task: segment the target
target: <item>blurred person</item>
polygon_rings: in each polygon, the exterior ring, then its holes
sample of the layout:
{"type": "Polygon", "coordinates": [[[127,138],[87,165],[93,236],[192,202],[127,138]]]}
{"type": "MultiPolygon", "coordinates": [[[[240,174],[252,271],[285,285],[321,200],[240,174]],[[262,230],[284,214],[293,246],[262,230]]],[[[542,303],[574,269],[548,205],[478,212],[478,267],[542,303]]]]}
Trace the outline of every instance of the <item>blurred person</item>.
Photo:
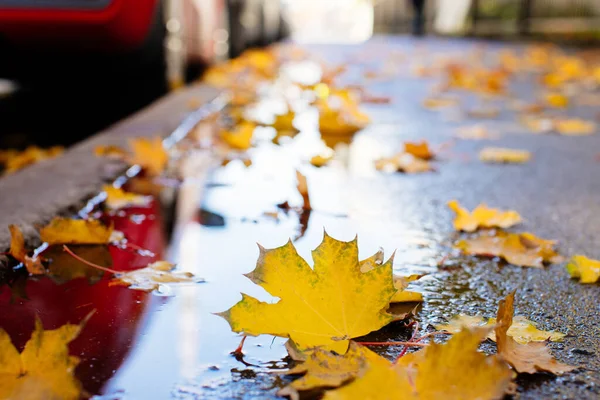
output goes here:
{"type": "Polygon", "coordinates": [[[412,33],[416,36],[420,36],[424,35],[425,16],[424,15],[425,4],[425,0],[411,0],[412,5],[414,14],[413,19],[412,33]]]}

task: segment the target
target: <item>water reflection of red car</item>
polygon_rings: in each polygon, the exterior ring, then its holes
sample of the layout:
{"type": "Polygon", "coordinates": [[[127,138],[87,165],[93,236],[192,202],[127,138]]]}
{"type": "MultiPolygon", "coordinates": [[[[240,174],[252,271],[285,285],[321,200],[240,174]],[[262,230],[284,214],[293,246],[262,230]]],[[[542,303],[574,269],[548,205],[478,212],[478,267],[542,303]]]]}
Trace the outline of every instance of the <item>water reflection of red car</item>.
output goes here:
{"type": "MultiPolygon", "coordinates": [[[[81,361],[76,371],[77,378],[81,380],[86,391],[92,394],[99,393],[104,385],[122,364],[143,328],[145,317],[157,298],[145,292],[111,284],[111,276],[104,276],[96,282],[90,277],[95,274],[93,270],[89,277],[80,277],[64,282],[48,277],[28,278],[20,289],[9,290],[7,286],[0,287],[0,327],[8,332],[14,344],[21,350],[29,339],[34,328],[35,317],[40,318],[45,329],[55,329],[67,323],[79,323],[86,315],[95,310],[79,336],[70,344],[71,354],[80,357],[81,361]]],[[[160,258],[165,245],[165,241],[157,204],[153,204],[149,209],[130,209],[119,216],[111,217],[116,229],[124,232],[130,241],[154,253],[154,257],[143,256],[136,252],[110,247],[114,269],[124,270],[142,267],[160,258]]]]}

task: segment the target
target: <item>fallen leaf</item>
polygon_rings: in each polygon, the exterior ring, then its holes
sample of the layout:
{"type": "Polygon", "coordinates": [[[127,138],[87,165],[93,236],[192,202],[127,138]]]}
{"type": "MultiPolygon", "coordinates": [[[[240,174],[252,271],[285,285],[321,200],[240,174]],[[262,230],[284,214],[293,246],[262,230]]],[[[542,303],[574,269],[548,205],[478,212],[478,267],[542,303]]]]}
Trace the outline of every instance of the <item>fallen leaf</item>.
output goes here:
{"type": "Polygon", "coordinates": [[[482,234],[478,237],[460,240],[455,246],[466,254],[501,257],[513,265],[539,268],[543,268],[544,263],[557,263],[562,261],[562,257],[554,250],[555,241],[541,239],[530,233],[508,233],[500,231],[493,234],[482,234]]]}
{"type": "Polygon", "coordinates": [[[245,121],[237,125],[236,125],[234,129],[230,131],[222,131],[220,135],[224,142],[228,144],[231,147],[238,150],[246,150],[250,148],[252,143],[253,136],[256,125],[253,123],[245,121]]]}
{"type": "Polygon", "coordinates": [[[329,153],[331,154],[319,154],[312,157],[310,161],[311,164],[316,167],[322,167],[328,164],[333,158],[333,153],[329,153]]]}
{"type": "Polygon", "coordinates": [[[419,173],[432,171],[434,170],[430,163],[407,153],[399,153],[391,157],[379,159],[375,163],[376,170],[387,172],[419,173]]]}
{"type": "Polygon", "coordinates": [[[345,355],[340,355],[318,348],[307,352],[304,362],[285,372],[284,375],[304,375],[300,378],[295,380],[277,393],[278,396],[287,396],[294,400],[298,400],[300,397],[299,392],[306,391],[318,388],[327,388],[338,387],[356,377],[367,360],[375,360],[380,358],[377,354],[371,351],[367,348],[351,341],[349,346],[348,351],[345,355]]]}
{"type": "Polygon", "coordinates": [[[23,264],[31,275],[41,275],[46,273],[46,270],[40,258],[35,256],[33,257],[29,257],[25,248],[25,243],[23,235],[18,226],[10,224],[9,227],[11,238],[9,254],[18,261],[23,264]]]}
{"type": "Polygon", "coordinates": [[[504,359],[519,373],[527,373],[531,374],[539,372],[548,372],[556,374],[560,374],[571,371],[578,368],[560,363],[553,358],[545,342],[532,342],[525,344],[520,344],[507,334],[508,329],[512,325],[514,308],[513,304],[515,292],[513,292],[504,299],[500,301],[497,316],[498,323],[496,326],[495,331],[497,342],[498,355],[504,359]]]}
{"type": "Polygon", "coordinates": [[[162,173],[166,166],[169,158],[166,150],[160,137],[155,137],[151,139],[145,138],[138,138],[132,139],[128,142],[133,153],[130,155],[129,162],[133,165],[139,165],[151,176],[157,176],[162,173]]]}
{"type": "Polygon", "coordinates": [[[377,400],[400,399],[426,400],[449,399],[453,400],[466,399],[500,399],[512,389],[513,374],[504,362],[496,355],[488,356],[477,351],[479,344],[489,330],[481,328],[474,330],[464,330],[454,336],[445,344],[432,343],[423,350],[402,357],[395,365],[380,357],[376,358],[358,357],[364,364],[357,378],[343,387],[325,393],[324,400],[353,400],[364,399],[377,400]]]}
{"type": "Polygon", "coordinates": [[[114,210],[129,207],[147,207],[152,199],[150,196],[145,196],[127,192],[119,188],[117,188],[111,185],[104,185],[102,190],[106,193],[107,197],[105,201],[106,206],[114,210]]]}
{"type": "Polygon", "coordinates": [[[574,278],[579,278],[581,283],[596,283],[600,278],[600,261],[588,258],[582,255],[576,255],[571,258],[566,266],[568,273],[574,278]]]}
{"type": "Polygon", "coordinates": [[[491,163],[524,163],[530,160],[531,154],[529,151],[506,148],[494,147],[486,147],[480,151],[479,156],[480,160],[484,162],[491,163]]]}
{"type": "Polygon", "coordinates": [[[594,134],[596,130],[596,124],[593,122],[575,118],[569,119],[559,119],[554,122],[554,125],[557,132],[563,135],[570,136],[581,136],[594,134]]]}
{"type": "Polygon", "coordinates": [[[455,212],[456,216],[454,220],[454,226],[457,231],[473,232],[480,228],[508,228],[520,223],[522,219],[520,215],[515,211],[511,210],[504,211],[497,209],[489,208],[484,204],[480,204],[471,212],[460,206],[457,200],[453,200],[448,203],[449,208],[455,212]]]}
{"type": "Polygon", "coordinates": [[[113,285],[122,285],[133,289],[145,291],[151,291],[159,289],[160,285],[171,283],[194,282],[200,282],[192,273],[186,272],[172,272],[176,265],[163,261],[158,261],[148,265],[147,267],[131,271],[118,273],[110,284],[113,285]]]}
{"type": "Polygon", "coordinates": [[[127,157],[127,152],[120,147],[113,145],[107,145],[103,146],[96,146],[94,150],[95,155],[99,157],[107,157],[112,158],[123,159],[127,157]]]}
{"type": "Polygon", "coordinates": [[[295,118],[295,113],[290,110],[286,114],[276,115],[273,124],[271,125],[275,130],[280,131],[299,131],[294,127],[293,122],[295,118]]]}
{"type": "Polygon", "coordinates": [[[67,324],[53,330],[44,330],[39,319],[35,320],[35,328],[29,340],[20,354],[14,346],[8,334],[0,327],[0,399],[22,399],[26,400],[49,399],[80,399],[82,386],[74,376],[75,369],[79,362],[78,358],[69,355],[68,344],[78,336],[84,324],[78,325],[67,324]]]}
{"type": "Polygon", "coordinates": [[[492,135],[484,126],[480,125],[475,125],[473,126],[469,126],[458,128],[455,136],[461,139],[470,140],[479,140],[492,139],[496,139],[497,137],[496,135],[492,135]]]}
{"type": "Polygon", "coordinates": [[[396,290],[393,284],[392,259],[366,273],[360,272],[357,241],[345,242],[339,241],[325,234],[323,241],[312,253],[315,265],[313,270],[298,254],[291,241],[281,247],[268,250],[261,247],[256,269],[246,276],[280,300],[275,303],[262,302],[242,293],[242,300],[227,311],[219,314],[229,322],[233,331],[254,336],[264,334],[290,338],[301,351],[318,346],[344,354],[348,350],[349,339],[367,334],[392,322],[393,316],[385,311],[396,290]]]}
{"type": "Polygon", "coordinates": [[[10,174],[33,164],[59,156],[64,152],[64,148],[61,146],[55,146],[47,149],[43,149],[36,146],[31,146],[20,152],[8,152],[4,153],[3,157],[5,173],[10,174]]]}
{"type": "Polygon", "coordinates": [[[110,242],[113,229],[112,225],[107,227],[97,220],[87,219],[89,220],[79,220],[55,217],[48,225],[40,229],[40,236],[42,241],[50,245],[59,244],[105,244],[110,242]]]}
{"type": "MultiPolygon", "coordinates": [[[[512,337],[517,343],[524,344],[534,341],[541,342],[548,340],[553,341],[561,341],[566,335],[560,332],[539,330],[534,322],[529,320],[523,316],[516,316],[513,321],[507,332],[508,336],[512,337]]],[[[435,329],[449,332],[454,334],[459,332],[465,328],[487,327],[492,328],[496,325],[496,318],[490,318],[486,321],[482,316],[471,316],[463,314],[459,314],[451,319],[447,324],[441,324],[435,325],[435,329]]],[[[495,331],[488,334],[487,338],[493,341],[496,341],[495,331]]]]}
{"type": "Polygon", "coordinates": [[[435,157],[426,141],[422,141],[420,142],[404,142],[404,152],[412,155],[423,160],[429,160],[435,157]]]}
{"type": "Polygon", "coordinates": [[[553,107],[558,108],[565,108],[569,105],[569,100],[566,96],[559,93],[550,93],[546,95],[545,99],[547,104],[553,107]]]}

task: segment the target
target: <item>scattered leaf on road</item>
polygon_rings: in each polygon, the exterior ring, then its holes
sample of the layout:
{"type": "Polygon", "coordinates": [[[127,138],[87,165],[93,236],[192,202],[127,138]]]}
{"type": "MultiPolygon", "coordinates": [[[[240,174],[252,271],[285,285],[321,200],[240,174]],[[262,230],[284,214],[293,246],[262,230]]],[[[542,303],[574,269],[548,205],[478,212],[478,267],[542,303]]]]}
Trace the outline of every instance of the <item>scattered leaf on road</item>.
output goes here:
{"type": "Polygon", "coordinates": [[[458,138],[466,140],[483,140],[490,139],[488,140],[497,139],[497,136],[490,133],[485,126],[479,125],[474,125],[472,126],[468,126],[462,127],[458,129],[455,135],[458,138]]]}
{"type": "Polygon", "coordinates": [[[556,242],[552,240],[541,239],[530,233],[508,233],[500,231],[491,234],[486,233],[476,237],[467,239],[460,240],[455,246],[466,254],[501,257],[513,265],[529,267],[543,268],[544,263],[554,263],[561,262],[562,258],[554,249],[556,242]]]}
{"type": "Polygon", "coordinates": [[[576,255],[571,258],[566,266],[568,273],[574,278],[579,278],[581,283],[596,283],[600,278],[600,261],[588,258],[582,255],[576,255]]]}
{"type": "Polygon", "coordinates": [[[129,207],[147,207],[153,198],[150,197],[127,192],[119,188],[117,188],[111,185],[104,185],[103,190],[107,196],[105,203],[109,208],[114,210],[129,207]]]}
{"type": "Polygon", "coordinates": [[[379,159],[374,163],[377,170],[385,172],[401,172],[410,174],[415,173],[429,172],[434,170],[431,164],[427,161],[419,158],[407,153],[399,153],[391,157],[379,159]]]}
{"type": "Polygon", "coordinates": [[[404,142],[404,152],[412,155],[415,157],[425,160],[429,160],[434,158],[434,154],[431,150],[427,142],[423,140],[424,141],[418,142],[404,142]]]}
{"type": "Polygon", "coordinates": [[[454,226],[457,231],[473,232],[480,228],[491,228],[495,227],[502,228],[508,228],[521,222],[521,217],[516,211],[510,210],[504,211],[497,209],[489,208],[484,204],[480,204],[471,212],[461,206],[455,199],[447,203],[450,209],[455,212],[456,216],[454,220],[454,226]]]}
{"type": "Polygon", "coordinates": [[[532,154],[528,151],[508,148],[492,147],[486,147],[480,151],[479,156],[480,160],[484,162],[493,163],[524,163],[530,160],[532,154]]]}
{"type": "Polygon", "coordinates": [[[569,365],[563,364],[555,360],[545,342],[532,342],[525,344],[520,344],[511,337],[506,334],[513,321],[514,304],[514,298],[515,292],[513,292],[500,302],[497,315],[498,324],[496,325],[495,332],[497,340],[498,355],[504,359],[519,373],[527,373],[531,374],[539,372],[548,372],[556,374],[560,374],[571,371],[577,368],[569,365]]]}
{"type": "Polygon", "coordinates": [[[91,219],[85,220],[79,220],[55,217],[48,225],[40,229],[41,240],[51,245],[58,244],[104,244],[110,242],[113,231],[113,227],[103,225],[100,221],[91,219]]]}
{"type": "Polygon", "coordinates": [[[553,107],[558,108],[563,108],[567,107],[569,103],[569,100],[566,96],[559,93],[551,93],[547,94],[545,99],[547,104],[553,107]]]}
{"type": "MultiPolygon", "coordinates": [[[[521,344],[525,344],[534,341],[540,342],[548,340],[553,341],[561,341],[566,336],[562,332],[539,330],[534,322],[529,320],[523,316],[516,316],[507,332],[508,336],[512,337],[515,341],[521,344]]],[[[435,325],[435,329],[446,331],[454,334],[459,332],[465,328],[475,328],[483,326],[493,328],[496,324],[496,318],[490,318],[486,321],[484,317],[480,316],[471,316],[463,314],[459,314],[451,319],[447,324],[441,324],[435,325]]],[[[487,338],[493,341],[496,341],[495,331],[488,334],[487,338]]]]}
{"type": "Polygon", "coordinates": [[[137,138],[129,140],[129,144],[132,151],[129,162],[132,164],[138,164],[145,170],[148,175],[153,176],[157,176],[161,174],[167,165],[169,157],[167,152],[160,137],[155,137],[151,139],[145,138],[137,138]]]}
{"type": "Polygon", "coordinates": [[[233,331],[251,335],[267,334],[290,338],[300,350],[321,346],[326,349],[342,354],[346,353],[350,339],[361,336],[385,326],[393,320],[393,316],[386,312],[391,298],[396,292],[393,282],[392,259],[366,273],[360,271],[357,241],[345,242],[339,241],[325,234],[323,241],[313,252],[314,270],[300,257],[291,241],[281,247],[268,250],[261,247],[256,269],[246,276],[280,300],[276,303],[261,302],[243,293],[241,301],[227,311],[220,314],[229,322],[233,331]]]}
{"type": "Polygon", "coordinates": [[[555,121],[554,125],[557,132],[563,135],[568,136],[584,136],[594,134],[596,130],[596,124],[593,122],[575,118],[571,118],[569,119],[559,119],[555,121]]]}
{"type": "Polygon", "coordinates": [[[232,130],[221,131],[221,137],[225,143],[234,149],[239,150],[246,150],[250,148],[252,144],[253,135],[256,125],[251,122],[245,121],[235,126],[236,127],[232,130]]]}

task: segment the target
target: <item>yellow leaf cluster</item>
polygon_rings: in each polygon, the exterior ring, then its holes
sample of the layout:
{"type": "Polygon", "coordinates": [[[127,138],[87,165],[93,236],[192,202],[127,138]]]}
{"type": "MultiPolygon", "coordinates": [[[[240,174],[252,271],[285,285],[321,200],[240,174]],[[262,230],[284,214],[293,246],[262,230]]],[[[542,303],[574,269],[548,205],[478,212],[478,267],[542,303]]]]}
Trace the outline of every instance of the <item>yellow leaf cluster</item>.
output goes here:
{"type": "Polygon", "coordinates": [[[61,146],[55,146],[47,149],[43,149],[36,146],[31,146],[23,151],[7,150],[0,152],[0,163],[4,164],[5,173],[12,173],[41,161],[57,157],[64,152],[64,148],[61,146]]]}

